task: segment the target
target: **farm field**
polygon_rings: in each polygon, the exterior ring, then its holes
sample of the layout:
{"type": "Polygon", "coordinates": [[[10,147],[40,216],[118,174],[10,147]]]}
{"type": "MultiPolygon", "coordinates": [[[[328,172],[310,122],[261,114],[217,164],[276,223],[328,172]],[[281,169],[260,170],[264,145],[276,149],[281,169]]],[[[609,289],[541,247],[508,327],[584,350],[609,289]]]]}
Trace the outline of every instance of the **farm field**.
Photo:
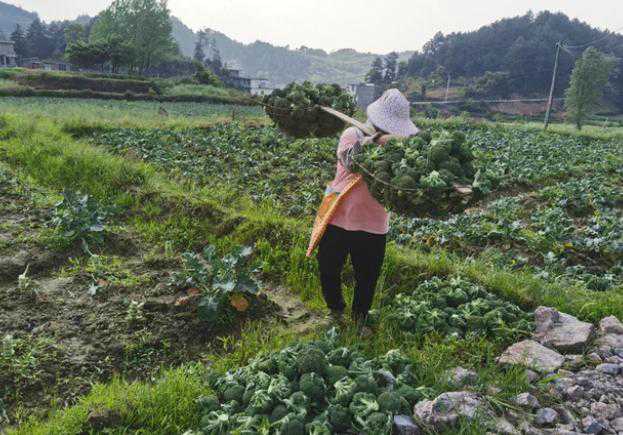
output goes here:
{"type": "MultiPolygon", "coordinates": [[[[455,120],[417,122],[428,130],[462,131],[475,154],[485,198],[461,214],[418,219],[393,215],[389,249],[371,320],[377,333],[363,341],[349,327],[339,335],[326,329],[315,261],[304,258],[314,210],[334,172],[336,139],[289,139],[276,130],[257,108],[199,104],[110,101],[2,98],[0,106],[0,195],[4,204],[0,229],[0,420],[11,433],[175,433],[269,433],[277,427],[297,433],[306,422],[309,433],[389,433],[392,414],[411,413],[414,405],[458,388],[446,373],[459,366],[474,371],[471,391],[486,398],[487,411],[502,417],[521,413],[513,397],[529,390],[542,405],[558,409],[565,401],[551,389],[560,373],[532,382],[523,367],[501,367],[495,360],[506,347],[532,334],[535,308],[543,304],[595,324],[610,314],[623,318],[623,142],[616,134],[574,135],[561,130],[544,133],[530,128],[455,120]],[[385,408],[384,401],[392,396],[386,384],[373,377],[380,369],[390,373],[402,395],[393,408],[385,408]]],[[[459,422],[446,433],[483,433],[490,428],[485,417],[459,422]]]]}

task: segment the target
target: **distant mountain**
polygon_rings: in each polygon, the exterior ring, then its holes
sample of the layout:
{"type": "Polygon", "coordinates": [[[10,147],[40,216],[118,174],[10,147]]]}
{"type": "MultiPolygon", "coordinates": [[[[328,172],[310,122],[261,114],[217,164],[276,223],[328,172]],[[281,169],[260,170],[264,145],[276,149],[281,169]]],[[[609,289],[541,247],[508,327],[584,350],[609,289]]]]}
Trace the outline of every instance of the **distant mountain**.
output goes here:
{"type": "MultiPolygon", "coordinates": [[[[362,81],[376,55],[372,53],[361,53],[351,49],[344,49],[329,53],[323,50],[304,47],[298,49],[276,46],[265,42],[257,41],[251,44],[244,44],[232,39],[221,32],[210,30],[209,34],[214,40],[224,62],[231,66],[242,69],[247,76],[268,78],[273,85],[282,86],[293,81],[336,82],[342,85],[362,81]]],[[[9,35],[18,23],[26,27],[37,17],[37,13],[32,13],[0,1],[0,30],[9,35]]],[[[197,39],[196,33],[176,17],[172,17],[173,35],[178,44],[183,55],[192,57],[197,39]]],[[[83,25],[89,24],[91,17],[84,15],[79,17],[75,21],[83,25]]],[[[401,60],[408,60],[412,52],[401,53],[401,60]]]]}
{"type": "Polygon", "coordinates": [[[0,33],[4,33],[8,37],[14,31],[17,24],[19,24],[24,27],[26,27],[39,16],[35,13],[29,12],[10,4],[0,1],[0,33]]]}
{"type": "MultiPolygon", "coordinates": [[[[344,85],[361,81],[369,69],[372,62],[377,55],[372,53],[361,53],[349,48],[328,53],[323,50],[304,47],[298,49],[276,46],[265,42],[259,41],[249,44],[244,44],[230,38],[221,32],[209,30],[209,37],[213,38],[225,63],[243,70],[244,74],[255,77],[263,77],[269,79],[274,85],[281,86],[293,81],[310,80],[316,82],[335,82],[344,85]]],[[[197,35],[177,18],[173,18],[173,35],[177,42],[182,53],[187,56],[193,56],[197,35]]],[[[401,60],[406,60],[411,56],[412,52],[401,53],[401,60]]]]}

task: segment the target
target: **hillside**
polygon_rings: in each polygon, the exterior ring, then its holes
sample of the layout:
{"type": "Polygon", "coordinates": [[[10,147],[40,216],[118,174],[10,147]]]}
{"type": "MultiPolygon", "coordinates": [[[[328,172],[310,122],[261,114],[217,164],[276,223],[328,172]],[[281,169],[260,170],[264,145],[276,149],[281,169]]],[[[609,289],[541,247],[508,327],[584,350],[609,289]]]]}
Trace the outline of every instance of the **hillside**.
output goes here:
{"type": "Polygon", "coordinates": [[[16,24],[19,24],[23,26],[27,26],[37,17],[36,13],[29,12],[17,7],[0,1],[0,32],[4,33],[8,37],[15,29],[16,24]]]}
{"type": "MultiPolygon", "coordinates": [[[[329,53],[323,50],[304,47],[298,49],[276,46],[265,42],[259,41],[249,44],[244,44],[234,40],[222,33],[211,29],[208,34],[214,39],[224,61],[229,64],[240,68],[248,75],[269,78],[274,85],[284,85],[292,81],[310,80],[316,82],[337,82],[343,85],[350,83],[361,81],[369,69],[372,62],[377,55],[372,53],[363,53],[350,49],[344,49],[329,53]]],[[[196,34],[178,19],[173,17],[173,34],[183,54],[187,56],[192,56],[196,40],[196,34]]],[[[401,53],[401,60],[406,60],[411,56],[411,52],[401,53]]]]}
{"type": "Polygon", "coordinates": [[[503,19],[471,32],[461,32],[445,35],[440,32],[436,35],[424,46],[422,51],[414,53],[409,63],[409,71],[410,75],[427,76],[438,69],[454,78],[461,77],[469,78],[482,76],[486,72],[508,72],[510,77],[510,86],[516,94],[525,95],[534,94],[543,95],[549,87],[557,41],[561,41],[570,47],[562,52],[560,59],[559,82],[556,93],[560,96],[566,87],[576,59],[587,46],[593,45],[601,51],[619,59],[620,68],[611,78],[611,88],[608,93],[609,99],[623,108],[623,35],[600,30],[576,19],[572,20],[563,13],[542,12],[536,15],[530,12],[522,16],[503,19]]]}

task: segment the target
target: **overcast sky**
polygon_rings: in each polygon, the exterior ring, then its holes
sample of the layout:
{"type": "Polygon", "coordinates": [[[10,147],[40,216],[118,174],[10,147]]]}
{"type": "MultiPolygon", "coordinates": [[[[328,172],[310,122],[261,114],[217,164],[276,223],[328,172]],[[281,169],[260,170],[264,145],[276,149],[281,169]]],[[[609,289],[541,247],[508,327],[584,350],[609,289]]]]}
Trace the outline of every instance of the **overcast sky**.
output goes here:
{"type": "MultiPolygon", "coordinates": [[[[389,0],[169,0],[169,6],[173,14],[195,30],[205,27],[220,31],[237,40],[247,43],[261,40],[279,45],[302,46],[331,50],[346,48],[382,53],[391,51],[418,49],[439,30],[445,33],[463,30],[472,30],[501,18],[523,14],[529,10],[538,11],[542,10],[561,11],[574,18],[578,18],[600,28],[615,30],[623,28],[623,1],[615,0],[389,0]]],[[[1,0],[37,12],[45,21],[75,17],[81,14],[94,15],[107,6],[112,0],[1,0]]]]}

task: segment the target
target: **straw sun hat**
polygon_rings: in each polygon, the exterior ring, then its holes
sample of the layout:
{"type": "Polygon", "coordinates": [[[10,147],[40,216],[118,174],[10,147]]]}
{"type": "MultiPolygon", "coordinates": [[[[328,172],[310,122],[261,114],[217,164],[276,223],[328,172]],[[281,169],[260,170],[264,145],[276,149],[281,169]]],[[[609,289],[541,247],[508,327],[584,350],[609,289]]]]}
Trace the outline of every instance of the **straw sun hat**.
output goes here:
{"type": "Polygon", "coordinates": [[[397,89],[389,89],[377,100],[368,106],[367,111],[368,119],[378,128],[390,134],[405,137],[416,135],[419,131],[410,118],[410,104],[403,94],[397,89]]]}

